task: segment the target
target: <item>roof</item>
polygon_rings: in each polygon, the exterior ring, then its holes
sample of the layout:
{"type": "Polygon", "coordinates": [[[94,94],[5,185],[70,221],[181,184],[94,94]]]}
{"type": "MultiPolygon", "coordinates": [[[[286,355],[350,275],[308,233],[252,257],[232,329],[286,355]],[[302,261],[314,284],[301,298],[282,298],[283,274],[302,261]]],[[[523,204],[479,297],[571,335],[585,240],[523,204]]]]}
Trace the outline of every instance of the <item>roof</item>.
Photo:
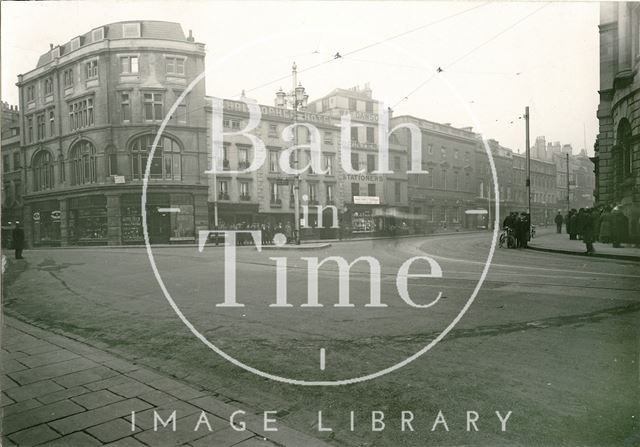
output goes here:
{"type": "MultiPolygon", "coordinates": [[[[180,24],[175,22],[139,20],[127,20],[103,25],[104,31],[104,38],[112,40],[119,39],[123,39],[123,29],[122,25],[125,23],[141,23],[140,38],[182,41],[189,41],[185,36],[180,24]]],[[[40,56],[36,68],[38,68],[51,62],[52,58],[51,49],[40,56]]],[[[84,34],[75,37],[80,37],[80,47],[93,43],[92,36],[92,29],[84,34]]],[[[60,56],[65,55],[71,52],[71,40],[76,39],[74,38],[60,46],[60,56]]]]}

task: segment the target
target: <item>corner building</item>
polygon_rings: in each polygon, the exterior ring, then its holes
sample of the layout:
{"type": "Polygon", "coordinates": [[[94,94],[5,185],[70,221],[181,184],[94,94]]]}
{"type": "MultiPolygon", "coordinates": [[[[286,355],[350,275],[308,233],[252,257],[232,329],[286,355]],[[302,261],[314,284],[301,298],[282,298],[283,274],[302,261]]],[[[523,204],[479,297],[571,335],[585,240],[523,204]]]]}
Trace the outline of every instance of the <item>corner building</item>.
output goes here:
{"type": "MultiPolygon", "coordinates": [[[[53,46],[39,58],[36,68],[18,76],[21,117],[21,144],[24,157],[24,211],[27,239],[33,245],[100,245],[139,244],[143,242],[141,201],[142,181],[153,141],[166,114],[190,82],[204,70],[204,46],[185,34],[178,23],[151,21],[129,21],[109,24],[96,28],[61,45],[53,46]]],[[[148,229],[151,243],[174,243],[194,240],[197,230],[207,228],[207,181],[203,173],[207,167],[204,82],[199,82],[178,106],[165,129],[154,154],[150,173],[147,201],[148,229]]]]}
{"type": "Polygon", "coordinates": [[[640,2],[602,2],[600,6],[600,86],[599,91],[600,101],[597,112],[599,123],[599,133],[596,141],[594,162],[596,166],[596,186],[595,197],[598,204],[616,206],[626,215],[628,222],[628,233],[631,240],[640,241],[640,79],[638,73],[640,66],[640,2]]]}

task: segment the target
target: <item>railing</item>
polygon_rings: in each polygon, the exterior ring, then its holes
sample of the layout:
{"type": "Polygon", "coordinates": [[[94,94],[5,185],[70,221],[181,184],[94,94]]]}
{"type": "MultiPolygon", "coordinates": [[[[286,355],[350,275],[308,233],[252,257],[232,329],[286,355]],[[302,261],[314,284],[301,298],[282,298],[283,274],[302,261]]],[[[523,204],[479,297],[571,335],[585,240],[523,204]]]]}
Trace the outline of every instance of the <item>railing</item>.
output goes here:
{"type": "Polygon", "coordinates": [[[282,200],[278,198],[279,199],[273,199],[272,197],[270,204],[271,208],[281,208],[282,206],[282,200]]]}
{"type": "Polygon", "coordinates": [[[218,195],[218,199],[221,200],[229,200],[230,198],[228,193],[219,193],[218,195]]]}
{"type": "Polygon", "coordinates": [[[240,195],[240,200],[243,201],[249,201],[251,200],[251,196],[249,195],[240,195]]]}

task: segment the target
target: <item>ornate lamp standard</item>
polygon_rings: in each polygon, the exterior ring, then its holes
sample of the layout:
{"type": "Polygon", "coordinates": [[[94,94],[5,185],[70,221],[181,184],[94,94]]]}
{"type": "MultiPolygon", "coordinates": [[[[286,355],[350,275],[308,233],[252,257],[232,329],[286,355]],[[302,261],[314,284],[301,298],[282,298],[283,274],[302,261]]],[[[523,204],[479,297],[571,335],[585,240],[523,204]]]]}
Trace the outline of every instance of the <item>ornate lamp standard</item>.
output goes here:
{"type": "MultiPolygon", "coordinates": [[[[276,94],[276,107],[285,107],[289,106],[293,111],[294,125],[298,123],[298,111],[302,111],[306,110],[308,99],[305,89],[297,79],[297,66],[295,61],[292,66],[292,89],[289,93],[285,93],[281,88],[276,94]]],[[[295,244],[300,245],[300,203],[299,199],[300,175],[296,174],[294,180],[293,189],[294,187],[294,202],[295,224],[295,244]]],[[[298,146],[298,126],[294,126],[294,131],[294,145],[298,146]]],[[[294,166],[297,170],[299,163],[298,151],[294,151],[294,166]]]]}

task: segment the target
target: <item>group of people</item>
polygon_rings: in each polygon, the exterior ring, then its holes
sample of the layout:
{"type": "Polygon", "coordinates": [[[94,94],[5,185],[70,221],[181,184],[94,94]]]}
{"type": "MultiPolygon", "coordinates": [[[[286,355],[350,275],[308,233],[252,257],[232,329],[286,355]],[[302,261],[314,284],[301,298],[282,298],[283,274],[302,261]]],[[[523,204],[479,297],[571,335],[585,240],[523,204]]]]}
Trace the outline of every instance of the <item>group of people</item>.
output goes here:
{"type": "Polygon", "coordinates": [[[524,212],[519,213],[517,212],[512,212],[503,220],[503,229],[513,235],[515,239],[515,245],[510,238],[508,241],[508,248],[527,248],[531,236],[530,231],[530,217],[528,213],[524,212]]]}
{"type": "Polygon", "coordinates": [[[628,236],[628,220],[618,207],[604,206],[596,208],[581,208],[578,210],[572,209],[564,218],[560,212],[556,215],[555,222],[559,234],[561,231],[563,222],[570,240],[581,240],[585,243],[587,255],[595,252],[593,243],[597,241],[603,243],[610,243],[615,247],[620,247],[621,242],[627,240],[628,236]]]}
{"type": "MultiPolygon", "coordinates": [[[[240,231],[260,231],[261,235],[262,245],[272,245],[273,241],[274,235],[281,233],[285,235],[289,243],[294,237],[294,231],[289,223],[284,224],[281,222],[273,226],[268,223],[251,223],[241,222],[234,224],[220,224],[213,229],[219,231],[231,230],[240,231]]],[[[236,233],[236,245],[240,246],[249,245],[253,245],[253,240],[251,235],[247,233],[236,233]]],[[[220,234],[212,234],[209,240],[217,245],[224,243],[224,236],[220,234]]]]}

